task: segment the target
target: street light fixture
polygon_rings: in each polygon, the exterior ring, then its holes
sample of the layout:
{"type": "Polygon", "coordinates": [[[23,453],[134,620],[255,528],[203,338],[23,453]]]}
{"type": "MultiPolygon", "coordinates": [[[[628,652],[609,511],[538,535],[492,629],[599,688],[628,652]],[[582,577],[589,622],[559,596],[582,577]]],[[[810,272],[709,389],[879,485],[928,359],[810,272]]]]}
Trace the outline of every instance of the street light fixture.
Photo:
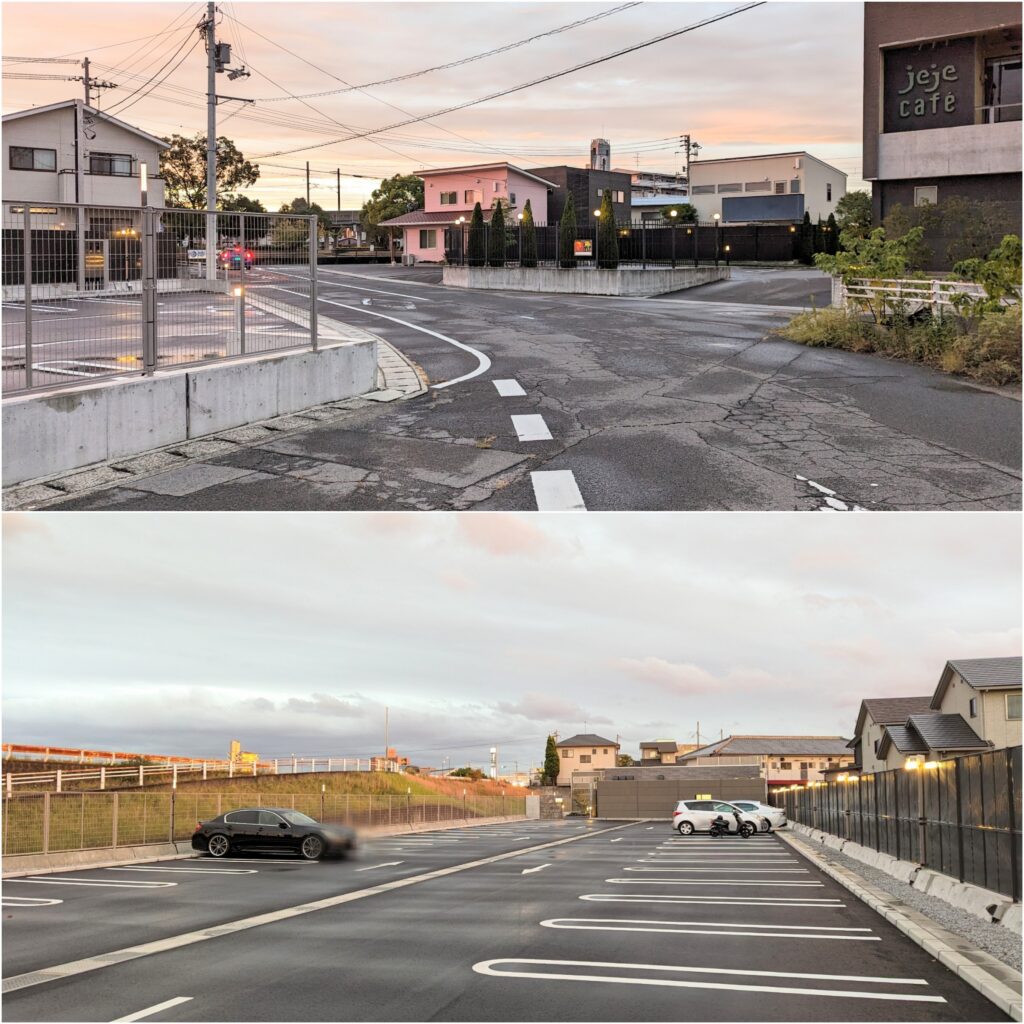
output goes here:
{"type": "Polygon", "coordinates": [[[671,234],[671,266],[673,270],[676,268],[675,240],[675,233],[678,211],[672,208],[669,212],[672,227],[671,234]]]}
{"type": "Polygon", "coordinates": [[[465,231],[464,227],[465,221],[465,216],[459,216],[455,222],[460,228],[460,252],[462,265],[465,265],[465,231]]]}
{"type": "Polygon", "coordinates": [[[521,212],[517,214],[518,228],[518,235],[519,239],[518,244],[518,258],[520,267],[522,267],[522,225],[524,214],[521,212]]]}
{"type": "Polygon", "coordinates": [[[720,237],[719,230],[721,215],[717,212],[713,214],[713,218],[715,227],[715,266],[719,266],[720,248],[720,237]]]}
{"type": "Polygon", "coordinates": [[[598,269],[599,247],[599,224],[601,216],[601,210],[596,208],[593,212],[597,225],[595,225],[594,254],[594,269],[598,269]]]}

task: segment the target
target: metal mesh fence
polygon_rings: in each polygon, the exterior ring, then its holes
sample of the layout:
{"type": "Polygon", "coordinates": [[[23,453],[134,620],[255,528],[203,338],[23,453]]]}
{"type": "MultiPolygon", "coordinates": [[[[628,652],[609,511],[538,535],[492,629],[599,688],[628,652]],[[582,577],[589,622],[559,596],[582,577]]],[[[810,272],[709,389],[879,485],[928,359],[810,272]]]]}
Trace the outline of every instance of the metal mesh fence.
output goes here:
{"type": "Polygon", "coordinates": [[[943,874],[1019,899],[1021,892],[1021,746],[933,762],[914,771],[895,769],[771,794],[784,804],[789,819],[901,859],[916,862],[943,874]]]}
{"type": "Polygon", "coordinates": [[[258,806],[291,808],[326,823],[349,824],[357,828],[435,824],[472,819],[525,814],[525,796],[467,796],[380,794],[335,794],[223,793],[130,790],[95,792],[20,794],[3,798],[3,856],[188,841],[199,821],[208,820],[233,809],[258,806]]]}
{"type": "Polygon", "coordinates": [[[3,393],[65,386],[174,366],[316,344],[316,218],[288,214],[222,213],[177,209],[99,207],[73,204],[42,206],[4,200],[2,213],[3,393]]]}

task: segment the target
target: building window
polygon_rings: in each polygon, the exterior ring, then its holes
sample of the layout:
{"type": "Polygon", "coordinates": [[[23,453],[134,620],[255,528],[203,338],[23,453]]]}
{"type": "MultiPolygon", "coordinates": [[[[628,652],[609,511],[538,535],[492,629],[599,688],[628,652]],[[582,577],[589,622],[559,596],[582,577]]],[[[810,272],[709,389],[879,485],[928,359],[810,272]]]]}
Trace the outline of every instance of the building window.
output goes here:
{"type": "Polygon", "coordinates": [[[969,701],[969,718],[977,718],[977,698],[971,698],[969,701]]]}
{"type": "Polygon", "coordinates": [[[591,763],[591,755],[581,755],[579,760],[581,764],[584,763],[591,763]]]}
{"type": "Polygon", "coordinates": [[[1021,56],[999,58],[986,61],[984,99],[985,105],[984,111],[986,123],[1010,121],[1020,121],[1022,117],[1022,107],[1021,56]]]}
{"type": "Polygon", "coordinates": [[[474,203],[482,201],[482,193],[477,190],[464,190],[464,203],[474,203]]]}
{"type": "Polygon", "coordinates": [[[563,749],[561,752],[561,758],[572,758],[572,749],[563,749]]]}
{"type": "Polygon", "coordinates": [[[776,181],[774,184],[774,193],[778,195],[784,195],[786,191],[786,181],[776,181]]]}
{"type": "Polygon", "coordinates": [[[718,193],[734,193],[742,191],[742,183],[737,182],[735,183],[724,183],[718,185],[718,193]]]}
{"type": "Polygon", "coordinates": [[[624,203],[624,193],[621,189],[615,192],[615,201],[620,203],[624,203]]]}
{"type": "Polygon", "coordinates": [[[509,192],[509,203],[514,206],[516,202],[516,196],[514,192],[509,192]]]}
{"type": "Polygon", "coordinates": [[[789,190],[791,194],[799,194],[801,190],[800,181],[799,179],[792,179],[790,182],[790,186],[789,190]]]}
{"type": "Polygon", "coordinates": [[[937,205],[938,201],[937,192],[937,186],[916,186],[914,189],[914,206],[918,207],[926,205],[937,205]]]}
{"type": "Polygon", "coordinates": [[[603,189],[599,188],[597,190],[597,197],[600,198],[603,196],[603,189]]]}
{"type": "Polygon", "coordinates": [[[692,185],[690,189],[691,195],[712,194],[715,192],[715,185],[692,185]]]}
{"type": "Polygon", "coordinates": [[[500,182],[498,181],[494,181],[493,184],[493,190],[494,192],[498,192],[500,188],[500,182]]]}
{"type": "Polygon", "coordinates": [[[787,761],[781,761],[779,765],[780,770],[792,770],[792,763],[787,761]]]}
{"type": "Polygon", "coordinates": [[[1019,693],[1015,694],[1006,694],[1006,716],[1008,720],[1013,720],[1020,721],[1022,708],[1022,695],[1019,693]]]}
{"type": "Polygon", "coordinates": [[[827,201],[832,201],[832,186],[830,182],[826,184],[826,197],[827,201]]]}
{"type": "Polygon", "coordinates": [[[437,243],[436,240],[437,233],[436,229],[421,229],[419,233],[419,248],[423,250],[436,248],[437,243]]]}
{"type": "Polygon", "coordinates": [[[606,748],[604,748],[602,752],[603,754],[607,755],[608,753],[608,749],[606,748]]]}
{"type": "Polygon", "coordinates": [[[455,205],[457,202],[457,191],[445,191],[439,193],[439,197],[440,205],[455,205]]]}
{"type": "Polygon", "coordinates": [[[876,754],[877,756],[880,744],[880,740],[876,739],[873,744],[875,756],[876,754]]]}
{"type": "Polygon", "coordinates": [[[56,171],[56,150],[27,147],[11,146],[9,150],[9,169],[37,171],[56,171]]]}
{"type": "Polygon", "coordinates": [[[121,176],[130,177],[132,173],[132,156],[123,154],[97,153],[91,153],[89,157],[89,173],[94,175],[111,176],[121,176]]]}
{"type": "Polygon", "coordinates": [[[752,182],[746,182],[744,188],[748,192],[771,191],[771,182],[767,179],[762,181],[752,182]]]}

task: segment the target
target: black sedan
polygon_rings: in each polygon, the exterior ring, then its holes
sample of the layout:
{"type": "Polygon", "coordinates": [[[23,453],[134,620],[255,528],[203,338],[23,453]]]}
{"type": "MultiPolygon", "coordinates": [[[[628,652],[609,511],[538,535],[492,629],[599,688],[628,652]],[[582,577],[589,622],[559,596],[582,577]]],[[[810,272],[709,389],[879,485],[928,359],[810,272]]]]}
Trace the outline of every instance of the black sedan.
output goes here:
{"type": "Polygon", "coordinates": [[[308,860],[316,860],[329,855],[343,855],[355,848],[356,836],[354,830],[345,826],[323,824],[295,810],[273,808],[236,809],[208,821],[198,823],[192,837],[192,848],[220,858],[235,852],[294,853],[308,860]]]}

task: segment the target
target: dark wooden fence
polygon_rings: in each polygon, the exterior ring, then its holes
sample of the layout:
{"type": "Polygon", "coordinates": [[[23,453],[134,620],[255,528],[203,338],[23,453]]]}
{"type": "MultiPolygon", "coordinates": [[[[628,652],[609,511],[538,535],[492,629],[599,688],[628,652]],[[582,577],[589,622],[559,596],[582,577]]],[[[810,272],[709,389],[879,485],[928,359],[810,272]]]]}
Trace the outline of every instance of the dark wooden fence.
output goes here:
{"type": "Polygon", "coordinates": [[[900,769],[850,776],[845,780],[774,792],[771,802],[784,807],[791,820],[908,861],[914,861],[936,871],[1019,900],[1021,896],[1021,746],[1017,746],[936,762],[912,770],[900,769]]]}

